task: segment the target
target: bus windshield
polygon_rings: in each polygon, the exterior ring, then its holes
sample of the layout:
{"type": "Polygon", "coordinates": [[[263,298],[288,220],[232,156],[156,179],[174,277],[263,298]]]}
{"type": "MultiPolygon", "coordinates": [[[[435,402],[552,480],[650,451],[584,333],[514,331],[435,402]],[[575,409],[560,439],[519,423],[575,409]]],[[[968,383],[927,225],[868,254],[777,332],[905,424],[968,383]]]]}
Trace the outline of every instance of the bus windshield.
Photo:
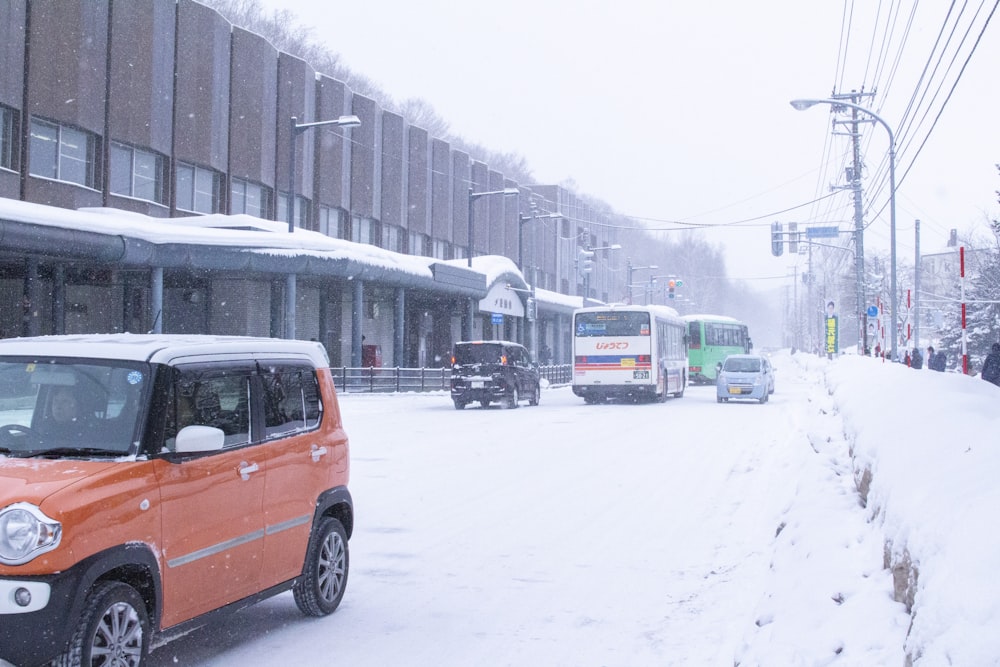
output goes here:
{"type": "Polygon", "coordinates": [[[645,312],[626,312],[590,312],[576,313],[576,337],[631,336],[650,336],[650,315],[645,312]]]}

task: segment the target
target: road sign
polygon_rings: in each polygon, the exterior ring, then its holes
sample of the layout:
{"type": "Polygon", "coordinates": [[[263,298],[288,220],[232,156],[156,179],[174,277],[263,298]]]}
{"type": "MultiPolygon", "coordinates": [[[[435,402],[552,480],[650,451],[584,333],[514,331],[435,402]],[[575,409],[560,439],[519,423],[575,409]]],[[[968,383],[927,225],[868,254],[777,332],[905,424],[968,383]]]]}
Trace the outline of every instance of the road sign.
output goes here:
{"type": "Polygon", "coordinates": [[[491,313],[491,323],[495,325],[501,325],[504,321],[504,317],[502,313],[491,313]]]}
{"type": "Polygon", "coordinates": [[[870,305],[867,310],[867,317],[878,317],[879,313],[878,307],[874,305],[870,305]]]}
{"type": "Polygon", "coordinates": [[[836,226],[812,226],[806,228],[806,234],[808,238],[834,238],[838,236],[839,232],[839,228],[836,226]]]}

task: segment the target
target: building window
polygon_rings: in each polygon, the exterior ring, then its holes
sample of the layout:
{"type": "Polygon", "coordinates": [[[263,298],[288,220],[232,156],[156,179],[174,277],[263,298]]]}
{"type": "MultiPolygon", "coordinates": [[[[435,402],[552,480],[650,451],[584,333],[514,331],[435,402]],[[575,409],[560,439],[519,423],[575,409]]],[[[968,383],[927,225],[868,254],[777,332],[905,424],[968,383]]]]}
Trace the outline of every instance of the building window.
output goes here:
{"type": "Polygon", "coordinates": [[[451,245],[446,241],[437,239],[433,241],[433,257],[437,259],[446,260],[453,259],[451,245]]]}
{"type": "Polygon", "coordinates": [[[341,239],[346,239],[350,236],[347,227],[347,217],[344,210],[327,206],[320,206],[318,213],[319,215],[319,232],[328,236],[341,239]]]}
{"type": "Polygon", "coordinates": [[[232,214],[247,214],[258,218],[265,219],[269,217],[271,190],[263,185],[242,179],[233,178],[231,184],[231,192],[230,205],[232,214]]]}
{"type": "Polygon", "coordinates": [[[29,173],[33,175],[77,184],[92,188],[97,188],[97,137],[85,131],[37,119],[31,119],[29,173]]]}
{"type": "Polygon", "coordinates": [[[385,225],[382,229],[382,248],[396,252],[405,252],[403,248],[403,230],[397,226],[385,225]]]}
{"type": "Polygon", "coordinates": [[[17,170],[16,152],[15,151],[18,124],[17,121],[17,111],[8,107],[0,105],[0,168],[13,170],[17,170]]]}
{"type": "MultiPolygon", "coordinates": [[[[309,201],[300,195],[296,195],[295,198],[293,215],[296,227],[305,228],[304,221],[307,217],[309,204],[309,201]]],[[[278,194],[275,219],[281,222],[288,222],[287,211],[287,193],[283,192],[278,194]]]]}
{"type": "Polygon", "coordinates": [[[112,142],[110,152],[110,191],[114,194],[150,201],[160,204],[166,204],[166,158],[156,153],[116,142],[112,142]]]}
{"type": "Polygon", "coordinates": [[[368,218],[354,217],[351,232],[351,239],[353,242],[379,246],[379,238],[380,236],[377,222],[368,218]]]}
{"type": "Polygon", "coordinates": [[[221,175],[213,170],[178,162],[176,174],[176,208],[180,210],[206,214],[221,212],[220,191],[221,175]]]}

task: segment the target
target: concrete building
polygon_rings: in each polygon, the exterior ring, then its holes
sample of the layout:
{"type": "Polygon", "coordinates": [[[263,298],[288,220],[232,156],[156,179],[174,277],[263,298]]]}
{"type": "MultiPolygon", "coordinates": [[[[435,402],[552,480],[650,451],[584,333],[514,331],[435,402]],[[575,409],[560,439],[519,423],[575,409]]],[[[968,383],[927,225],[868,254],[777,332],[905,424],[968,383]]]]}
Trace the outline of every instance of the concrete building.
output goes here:
{"type": "Polygon", "coordinates": [[[72,216],[52,214],[59,224],[39,224],[37,209],[4,208],[0,246],[0,315],[5,335],[105,331],[206,332],[316,338],[327,344],[334,365],[361,366],[362,340],[380,345],[384,364],[403,366],[445,365],[453,340],[484,337],[524,340],[535,350],[547,345],[559,363],[569,361],[568,315],[588,284],[591,297],[611,301],[624,292],[624,253],[600,252],[586,280],[577,260],[579,248],[610,246],[616,240],[605,218],[563,187],[519,184],[321,72],[193,0],[0,0],[0,197],[73,212],[99,208],[122,212],[113,231],[75,230],[72,216]],[[219,216],[249,215],[263,223],[239,223],[263,235],[256,247],[274,247],[274,253],[248,253],[214,237],[157,243],[138,230],[157,218],[188,225],[198,215],[220,230],[234,226],[219,216]],[[277,240],[282,228],[262,221],[286,223],[289,235],[305,229],[358,246],[341,261],[308,261],[309,252],[277,240]],[[365,248],[427,260],[431,278],[349,258],[365,256],[365,248]],[[471,255],[508,257],[510,271],[486,271],[484,262],[455,262],[471,255]],[[297,131],[291,126],[347,116],[359,117],[358,127],[321,126],[297,131]],[[527,307],[534,287],[538,326],[529,326],[527,307]],[[470,193],[497,192],[516,188],[518,195],[470,197],[470,193]],[[288,226],[288,200],[293,191],[293,222],[288,226]],[[562,214],[562,219],[538,217],[540,212],[562,214]]]}

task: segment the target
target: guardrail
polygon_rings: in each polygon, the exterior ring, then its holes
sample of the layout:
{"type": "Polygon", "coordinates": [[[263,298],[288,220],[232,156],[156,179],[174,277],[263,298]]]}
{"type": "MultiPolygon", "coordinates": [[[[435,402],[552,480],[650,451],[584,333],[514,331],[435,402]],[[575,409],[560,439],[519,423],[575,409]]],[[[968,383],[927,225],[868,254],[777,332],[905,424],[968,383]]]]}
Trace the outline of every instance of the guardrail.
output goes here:
{"type": "MultiPolygon", "coordinates": [[[[384,393],[446,391],[450,390],[451,369],[449,367],[439,368],[367,367],[363,368],[351,367],[330,368],[338,392],[359,393],[384,393]]],[[[546,379],[550,385],[570,384],[572,377],[572,368],[570,364],[541,366],[539,369],[541,377],[546,379]]]]}

